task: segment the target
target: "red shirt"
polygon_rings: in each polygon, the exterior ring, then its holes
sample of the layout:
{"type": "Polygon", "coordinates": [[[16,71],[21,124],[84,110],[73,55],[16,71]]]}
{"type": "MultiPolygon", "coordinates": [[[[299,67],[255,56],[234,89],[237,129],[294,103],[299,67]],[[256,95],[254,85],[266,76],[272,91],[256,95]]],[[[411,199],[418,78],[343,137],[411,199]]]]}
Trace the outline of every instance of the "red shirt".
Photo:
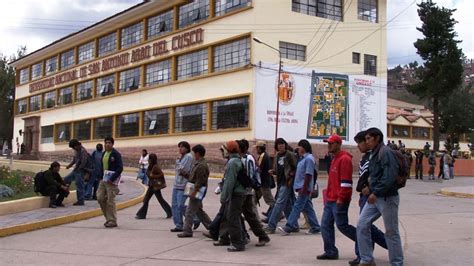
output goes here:
{"type": "Polygon", "coordinates": [[[352,155],[345,151],[341,151],[336,154],[331,163],[328,180],[327,187],[327,201],[336,202],[334,201],[350,202],[352,194],[352,173],[353,169],[352,160],[352,155]]]}

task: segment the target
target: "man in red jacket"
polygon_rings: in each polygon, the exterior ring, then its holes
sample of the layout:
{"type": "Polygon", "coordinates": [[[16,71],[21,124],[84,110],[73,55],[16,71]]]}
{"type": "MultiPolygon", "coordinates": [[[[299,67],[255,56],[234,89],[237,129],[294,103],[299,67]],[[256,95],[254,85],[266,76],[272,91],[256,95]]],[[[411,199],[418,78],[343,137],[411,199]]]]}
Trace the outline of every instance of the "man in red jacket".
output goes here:
{"type": "Polygon", "coordinates": [[[322,218],[321,231],[324,244],[324,254],[317,256],[317,260],[335,260],[339,259],[338,250],[335,245],[335,235],[334,222],[340,232],[352,240],[356,242],[356,228],[348,223],[348,211],[352,193],[352,172],[353,168],[352,161],[352,155],[345,151],[341,150],[342,142],[341,137],[335,134],[324,140],[328,145],[328,151],[334,155],[329,172],[328,181],[326,190],[327,194],[327,201],[325,204],[322,218]]]}

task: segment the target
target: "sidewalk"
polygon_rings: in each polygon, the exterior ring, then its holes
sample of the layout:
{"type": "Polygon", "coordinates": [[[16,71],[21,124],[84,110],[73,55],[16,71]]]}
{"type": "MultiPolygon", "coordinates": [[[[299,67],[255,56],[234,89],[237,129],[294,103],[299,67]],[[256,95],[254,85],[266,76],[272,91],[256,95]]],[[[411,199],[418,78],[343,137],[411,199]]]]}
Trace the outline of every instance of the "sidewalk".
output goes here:
{"type": "MultiPolygon", "coordinates": [[[[95,201],[86,201],[84,206],[74,206],[71,204],[67,204],[66,207],[53,209],[49,208],[42,208],[30,211],[23,212],[1,216],[0,223],[0,237],[34,230],[73,222],[90,218],[102,215],[98,202],[94,200],[95,201]]],[[[141,202],[145,191],[145,187],[130,177],[123,177],[124,182],[119,185],[120,190],[120,194],[116,196],[117,209],[123,209],[134,205],[141,202]]]]}

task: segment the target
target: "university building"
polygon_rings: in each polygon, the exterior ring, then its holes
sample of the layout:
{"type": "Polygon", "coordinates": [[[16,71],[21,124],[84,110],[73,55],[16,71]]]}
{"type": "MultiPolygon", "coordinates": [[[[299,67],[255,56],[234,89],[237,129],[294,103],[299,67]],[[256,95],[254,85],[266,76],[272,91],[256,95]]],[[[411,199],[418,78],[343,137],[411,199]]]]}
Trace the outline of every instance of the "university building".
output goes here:
{"type": "MultiPolygon", "coordinates": [[[[116,138],[116,146],[133,167],[143,147],[158,154],[159,159],[173,161],[177,154],[177,143],[184,139],[192,144],[203,143],[209,150],[210,159],[218,160],[218,147],[227,140],[245,138],[251,141],[263,139],[271,143],[278,127],[278,136],[295,143],[300,138],[309,138],[317,146],[326,135],[343,132],[347,144],[352,144],[353,133],[362,127],[375,126],[386,130],[386,14],[386,0],[193,0],[158,0],[143,2],[82,30],[64,37],[12,63],[17,71],[13,143],[25,144],[25,152],[30,157],[48,160],[72,155],[67,145],[70,139],[77,137],[89,151],[107,135],[116,138]],[[374,96],[372,104],[365,104],[351,96],[358,89],[369,96],[360,95],[361,101],[374,96]],[[279,51],[281,55],[282,71],[278,79],[279,51]],[[252,39],[257,37],[263,44],[252,39]]],[[[315,153],[322,155],[327,151],[325,145],[315,153]]]]}

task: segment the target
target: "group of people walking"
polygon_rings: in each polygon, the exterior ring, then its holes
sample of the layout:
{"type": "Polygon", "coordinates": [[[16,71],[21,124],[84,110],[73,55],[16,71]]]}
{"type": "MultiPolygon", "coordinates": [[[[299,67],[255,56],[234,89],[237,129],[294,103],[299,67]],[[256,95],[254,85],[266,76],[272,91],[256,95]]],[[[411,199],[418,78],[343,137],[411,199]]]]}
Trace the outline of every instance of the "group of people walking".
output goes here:
{"type": "MultiPolygon", "coordinates": [[[[255,146],[258,156],[254,157],[249,151],[249,142],[245,139],[227,141],[220,149],[222,156],[226,161],[224,176],[215,192],[220,195],[221,207],[213,219],[204,211],[203,200],[209,191],[208,180],[210,171],[205,158],[206,148],[199,144],[192,147],[185,140],[178,143],[179,155],[176,160],[171,205],[164,199],[161,190],[168,186],[156,154],[143,151],[140,161],[142,180],[146,180],[147,190],[141,207],[136,214],[136,219],[146,219],[150,199],[155,195],[168,218],[173,218],[174,227],[169,231],[176,232],[179,238],[193,237],[193,232],[201,223],[207,230],[202,234],[214,240],[214,246],[228,246],[228,252],[244,251],[250,240],[246,227],[245,221],[258,239],[257,247],[266,246],[270,241],[269,235],[279,232],[283,235],[291,235],[301,230],[298,221],[302,212],[307,224],[308,236],[321,233],[325,251],[315,258],[319,260],[334,260],[339,258],[339,252],[335,242],[335,224],[340,232],[355,243],[355,259],[349,262],[350,265],[375,265],[373,255],[374,243],[388,250],[390,263],[394,265],[403,265],[403,255],[398,223],[399,196],[396,181],[399,165],[395,156],[384,144],[382,132],[375,127],[358,133],[354,139],[363,155],[359,167],[359,179],[355,190],[360,193],[359,205],[360,215],[357,226],[350,225],[348,213],[352,196],[353,181],[352,177],[353,167],[351,154],[343,150],[341,137],[333,135],[324,140],[328,145],[328,152],[333,156],[328,173],[327,187],[324,191],[324,207],[320,225],[312,201],[317,187],[317,167],[310,143],[303,138],[294,151],[283,138],[276,139],[274,148],[276,152],[272,168],[265,141],[258,141],[255,146]],[[264,213],[266,219],[260,219],[257,209],[261,197],[269,207],[264,213]],[[384,220],[385,234],[372,224],[380,217],[384,220]],[[278,226],[279,221],[285,217],[285,225],[278,226]],[[275,197],[271,192],[276,187],[275,197]]],[[[117,227],[115,196],[119,193],[118,185],[123,167],[120,153],[113,148],[114,140],[109,137],[104,140],[105,152],[98,144],[95,152],[89,155],[77,140],[71,140],[70,145],[75,151],[75,158],[68,167],[76,166],[65,179],[65,185],[75,179],[77,187],[77,205],[84,205],[84,200],[97,198],[105,218],[105,227],[117,227]],[[82,176],[91,174],[84,193],[82,176]]]]}

